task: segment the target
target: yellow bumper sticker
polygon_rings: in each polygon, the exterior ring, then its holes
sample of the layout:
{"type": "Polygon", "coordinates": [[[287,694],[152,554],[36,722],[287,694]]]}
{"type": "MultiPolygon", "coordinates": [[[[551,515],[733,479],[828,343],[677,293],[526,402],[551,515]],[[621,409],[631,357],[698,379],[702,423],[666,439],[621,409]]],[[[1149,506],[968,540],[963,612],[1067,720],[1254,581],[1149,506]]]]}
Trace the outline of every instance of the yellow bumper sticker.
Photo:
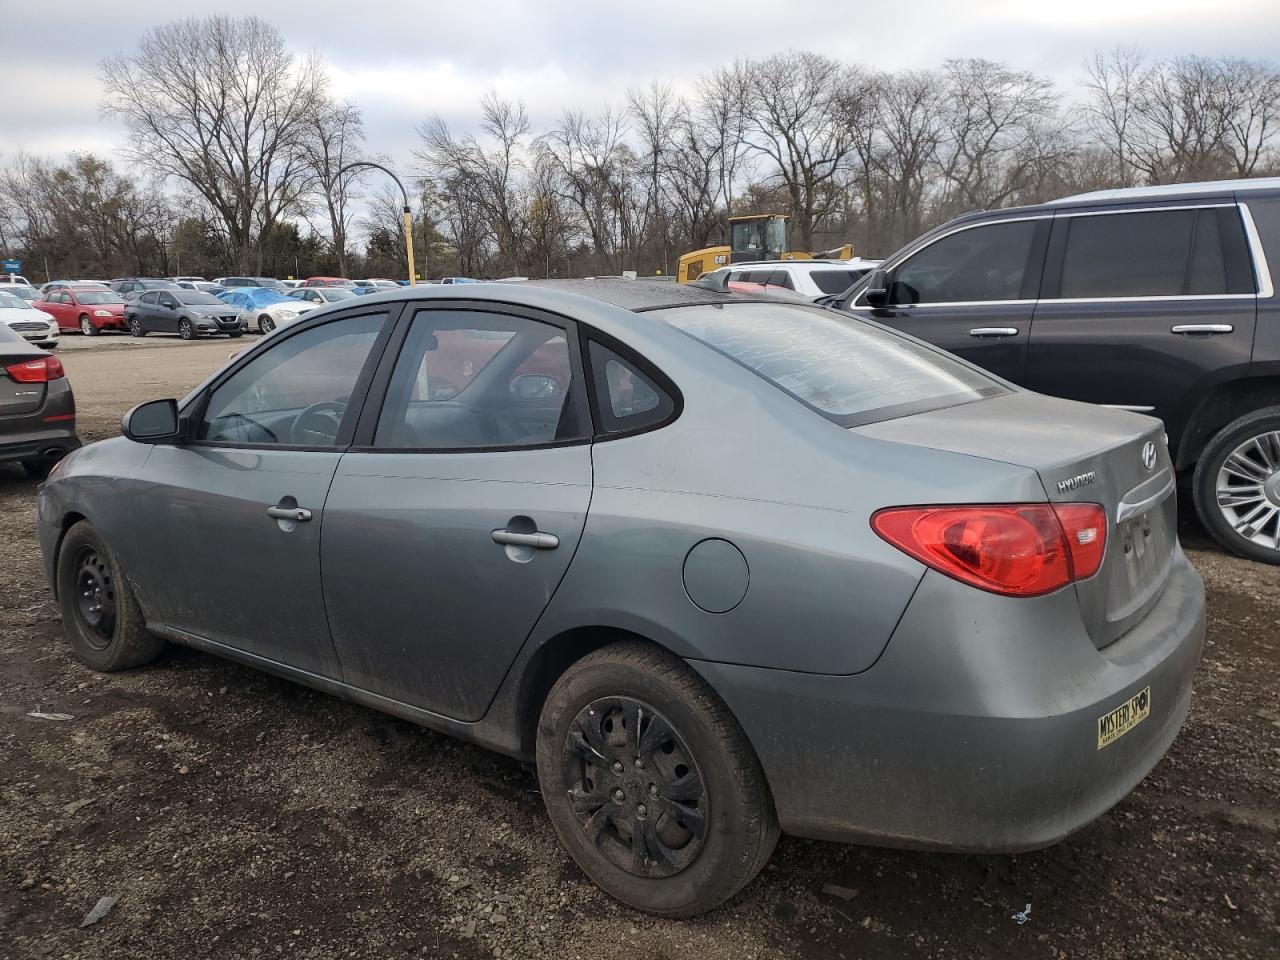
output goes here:
{"type": "Polygon", "coordinates": [[[1149,715],[1151,698],[1150,686],[1142,690],[1116,709],[1098,719],[1098,733],[1097,748],[1101,750],[1135,727],[1149,715]]]}

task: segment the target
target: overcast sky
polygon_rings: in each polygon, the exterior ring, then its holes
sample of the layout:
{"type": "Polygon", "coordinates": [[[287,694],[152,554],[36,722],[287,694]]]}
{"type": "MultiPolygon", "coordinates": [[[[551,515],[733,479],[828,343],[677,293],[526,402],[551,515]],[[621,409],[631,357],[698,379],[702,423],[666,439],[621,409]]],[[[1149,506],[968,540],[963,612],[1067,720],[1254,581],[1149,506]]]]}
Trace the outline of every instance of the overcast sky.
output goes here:
{"type": "Polygon", "coordinates": [[[418,122],[434,112],[463,125],[476,115],[475,103],[487,87],[527,102],[535,127],[548,123],[566,107],[593,109],[655,79],[686,89],[699,74],[737,58],[802,48],[878,68],[932,67],[949,57],[981,56],[1049,75],[1075,96],[1083,59],[1096,49],[1135,44],[1153,55],[1184,53],[1275,58],[1280,29],[1279,0],[882,0],[874,3],[735,0],[729,3],[585,0],[455,2],[282,0],[224,0],[220,3],[131,0],[80,2],[64,0],[0,0],[1,163],[20,150],[53,156],[77,149],[109,153],[123,133],[99,115],[98,63],[109,54],[132,50],[143,31],[180,13],[259,14],[276,25],[296,52],[317,51],[328,65],[334,94],[354,100],[364,111],[369,152],[386,154],[407,167],[418,122]]]}

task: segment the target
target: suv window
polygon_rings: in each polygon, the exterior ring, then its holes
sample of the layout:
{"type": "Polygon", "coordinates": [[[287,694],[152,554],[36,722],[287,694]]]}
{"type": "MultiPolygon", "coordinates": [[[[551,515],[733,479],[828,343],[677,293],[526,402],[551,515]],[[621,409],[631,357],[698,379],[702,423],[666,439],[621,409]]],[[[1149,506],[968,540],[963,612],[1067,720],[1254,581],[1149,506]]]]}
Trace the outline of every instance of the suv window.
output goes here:
{"type": "Polygon", "coordinates": [[[938,240],[910,256],[892,271],[887,303],[896,305],[1009,300],[1020,299],[1037,220],[1020,220],[978,226],[961,230],[938,240]]]}
{"type": "Polygon", "coordinates": [[[985,374],[946,354],[859,319],[797,304],[744,302],[669,308],[652,313],[744,367],[827,418],[843,426],[853,426],[1004,394],[1008,389],[985,374]]]}
{"type": "Polygon", "coordinates": [[[603,430],[608,433],[619,433],[639,430],[666,421],[674,411],[675,405],[671,396],[636,366],[612,350],[595,341],[590,341],[589,352],[598,412],[603,430]]]}
{"type": "Polygon", "coordinates": [[[347,403],[386,319],[385,313],[340,319],[285,337],[247,363],[213,391],[197,430],[197,439],[219,442],[334,447],[347,403]]]}
{"type": "Polygon", "coordinates": [[[374,437],[374,446],[382,448],[453,450],[480,448],[532,446],[581,438],[582,432],[574,396],[571,355],[566,333],[561,327],[522,317],[480,312],[421,309],[416,315],[396,363],[374,437]]]}
{"type": "Polygon", "coordinates": [[[1066,220],[1066,234],[1058,296],[1065,299],[1197,295],[1254,292],[1247,251],[1237,210],[1232,207],[1077,215],[1066,220]]]}

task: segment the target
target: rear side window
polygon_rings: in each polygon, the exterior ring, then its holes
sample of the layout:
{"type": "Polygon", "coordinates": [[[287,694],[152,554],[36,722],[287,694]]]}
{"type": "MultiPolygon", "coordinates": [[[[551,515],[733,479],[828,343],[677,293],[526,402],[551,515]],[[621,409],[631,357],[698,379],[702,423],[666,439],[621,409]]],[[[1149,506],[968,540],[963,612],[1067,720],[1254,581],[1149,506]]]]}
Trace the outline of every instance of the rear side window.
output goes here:
{"type": "Polygon", "coordinates": [[[1238,212],[1234,206],[1078,216],[1066,219],[1066,235],[1058,297],[1066,299],[1206,295],[1254,292],[1252,271],[1238,212]]]}
{"type": "Polygon", "coordinates": [[[862,273],[850,270],[819,270],[810,273],[810,278],[824,294],[838,294],[848,289],[862,273]]]}
{"type": "Polygon", "coordinates": [[[946,354],[850,316],[804,306],[774,303],[736,303],[682,307],[653,311],[660,318],[745,367],[825,417],[843,426],[853,426],[1004,394],[1007,387],[946,354]]]}
{"type": "Polygon", "coordinates": [[[641,430],[663,423],[671,417],[675,410],[675,403],[670,393],[636,365],[609,348],[593,340],[589,346],[589,356],[596,397],[596,406],[602,429],[607,433],[623,433],[641,430]]]}

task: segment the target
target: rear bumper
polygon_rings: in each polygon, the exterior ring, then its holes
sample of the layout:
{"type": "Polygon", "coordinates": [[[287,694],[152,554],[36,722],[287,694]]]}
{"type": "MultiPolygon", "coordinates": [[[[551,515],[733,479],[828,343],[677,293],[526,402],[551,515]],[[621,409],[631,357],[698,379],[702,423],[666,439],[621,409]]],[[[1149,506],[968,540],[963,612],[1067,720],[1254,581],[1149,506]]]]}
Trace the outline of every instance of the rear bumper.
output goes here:
{"type": "Polygon", "coordinates": [[[859,675],[836,677],[700,662],[691,664],[715,687],[739,719],[762,762],[784,831],[801,836],[893,846],[978,852],[1013,852],[1047,846],[1091,822],[1129,793],[1164,756],[1186,715],[1205,630],[1203,584],[1179,549],[1160,600],[1139,624],[1106,649],[1096,650],[1082,626],[1073,589],[1033,600],[1011,600],[977,592],[933,572],[926,575],[879,662],[859,675]],[[1098,748],[1098,720],[1150,686],[1150,715],[1108,746],[1098,748]]]}
{"type": "Polygon", "coordinates": [[[81,444],[73,425],[56,429],[31,430],[12,435],[0,436],[0,462],[7,462],[58,458],[78,448],[81,444]]]}

